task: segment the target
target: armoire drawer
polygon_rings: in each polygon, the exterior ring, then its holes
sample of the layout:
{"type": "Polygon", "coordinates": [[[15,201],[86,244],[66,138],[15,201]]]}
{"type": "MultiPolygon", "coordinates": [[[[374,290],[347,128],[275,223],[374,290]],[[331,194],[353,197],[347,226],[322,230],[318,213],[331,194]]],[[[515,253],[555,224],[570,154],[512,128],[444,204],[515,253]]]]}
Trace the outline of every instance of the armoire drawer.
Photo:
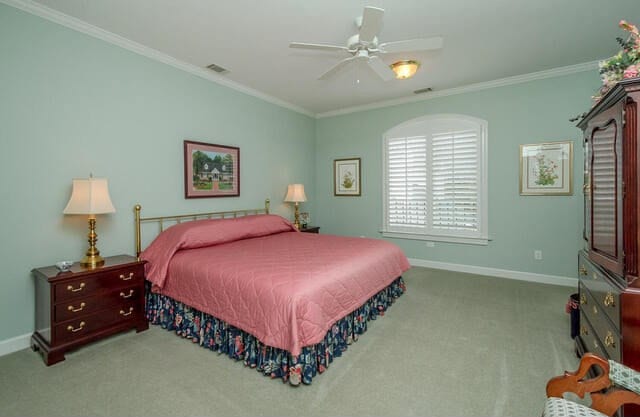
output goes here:
{"type": "Polygon", "coordinates": [[[621,356],[620,352],[621,348],[619,328],[615,327],[613,323],[608,319],[607,313],[602,307],[594,298],[592,294],[580,283],[580,289],[581,311],[582,315],[586,317],[597,339],[599,339],[601,348],[606,351],[608,358],[619,361],[621,356]]]}
{"type": "Polygon", "coordinates": [[[590,352],[597,355],[602,357],[607,358],[605,351],[593,328],[586,317],[583,310],[580,314],[580,332],[579,336],[583,343],[586,352],[590,352]]]}
{"type": "MultiPolygon", "coordinates": [[[[612,284],[611,279],[595,265],[581,253],[579,259],[580,286],[586,287],[592,296],[594,300],[600,306],[600,310],[605,314],[618,330],[620,327],[620,298],[621,290],[612,284]]],[[[585,302],[584,297],[581,296],[581,304],[585,302]]]]}

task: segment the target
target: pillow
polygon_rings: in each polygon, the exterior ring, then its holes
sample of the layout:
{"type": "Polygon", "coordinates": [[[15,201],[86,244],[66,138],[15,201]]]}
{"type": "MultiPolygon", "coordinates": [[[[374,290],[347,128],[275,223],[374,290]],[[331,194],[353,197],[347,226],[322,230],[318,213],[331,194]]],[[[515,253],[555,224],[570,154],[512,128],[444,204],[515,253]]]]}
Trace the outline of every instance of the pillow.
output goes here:
{"type": "Polygon", "coordinates": [[[172,226],[160,233],[153,241],[141,254],[141,259],[147,261],[145,268],[147,279],[161,289],[164,285],[170,261],[174,254],[180,250],[198,248],[222,244],[244,239],[252,238],[285,232],[297,231],[294,225],[279,215],[250,215],[231,219],[210,219],[190,221],[172,226]]]}

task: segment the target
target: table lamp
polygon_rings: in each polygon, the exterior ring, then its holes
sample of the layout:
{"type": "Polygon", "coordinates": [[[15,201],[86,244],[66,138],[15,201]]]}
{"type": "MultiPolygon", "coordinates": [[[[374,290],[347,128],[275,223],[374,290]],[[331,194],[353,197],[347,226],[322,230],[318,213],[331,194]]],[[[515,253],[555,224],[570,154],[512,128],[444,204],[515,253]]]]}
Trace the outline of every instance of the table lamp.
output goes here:
{"type": "Polygon", "coordinates": [[[81,267],[94,268],[104,264],[104,260],[96,246],[97,239],[96,228],[96,214],[114,213],[115,209],[112,203],[109,195],[107,179],[97,178],[91,176],[87,179],[73,179],[73,185],[72,194],[68,203],[63,212],[65,214],[80,214],[89,216],[89,230],[88,237],[89,247],[84,257],[80,262],[81,267]]]}
{"type": "Polygon", "coordinates": [[[289,184],[287,192],[284,202],[293,202],[295,205],[294,224],[297,229],[300,229],[299,214],[299,203],[307,201],[307,199],[304,190],[304,184],[289,184]]]}

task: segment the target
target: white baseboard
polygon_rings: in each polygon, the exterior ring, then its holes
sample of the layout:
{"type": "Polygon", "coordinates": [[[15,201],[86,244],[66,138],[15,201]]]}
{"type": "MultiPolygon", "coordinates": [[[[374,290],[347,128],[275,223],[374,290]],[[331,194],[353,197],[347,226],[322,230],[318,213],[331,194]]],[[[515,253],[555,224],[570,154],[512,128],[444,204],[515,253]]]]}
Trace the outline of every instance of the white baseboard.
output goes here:
{"type": "Polygon", "coordinates": [[[32,334],[28,333],[23,335],[0,341],[0,356],[2,356],[27,348],[30,346],[30,338],[32,334]]]}
{"type": "Polygon", "coordinates": [[[564,286],[578,288],[578,278],[549,275],[527,272],[477,266],[442,262],[411,258],[408,259],[412,266],[416,266],[460,272],[504,278],[564,286]]]}

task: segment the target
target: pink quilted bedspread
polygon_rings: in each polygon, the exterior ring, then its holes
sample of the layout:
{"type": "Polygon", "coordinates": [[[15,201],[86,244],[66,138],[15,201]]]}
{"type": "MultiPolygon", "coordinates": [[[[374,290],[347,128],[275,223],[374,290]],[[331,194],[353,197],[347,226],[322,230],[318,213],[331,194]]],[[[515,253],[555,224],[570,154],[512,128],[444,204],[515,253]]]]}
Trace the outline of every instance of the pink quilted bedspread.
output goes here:
{"type": "Polygon", "coordinates": [[[170,260],[161,293],[208,313],[255,336],[264,344],[286,350],[295,355],[300,354],[301,348],[320,342],[334,323],[359,307],[369,298],[387,286],[410,267],[408,261],[399,247],[384,240],[292,232],[281,232],[275,234],[234,241],[212,246],[177,251],[170,260]]]}

